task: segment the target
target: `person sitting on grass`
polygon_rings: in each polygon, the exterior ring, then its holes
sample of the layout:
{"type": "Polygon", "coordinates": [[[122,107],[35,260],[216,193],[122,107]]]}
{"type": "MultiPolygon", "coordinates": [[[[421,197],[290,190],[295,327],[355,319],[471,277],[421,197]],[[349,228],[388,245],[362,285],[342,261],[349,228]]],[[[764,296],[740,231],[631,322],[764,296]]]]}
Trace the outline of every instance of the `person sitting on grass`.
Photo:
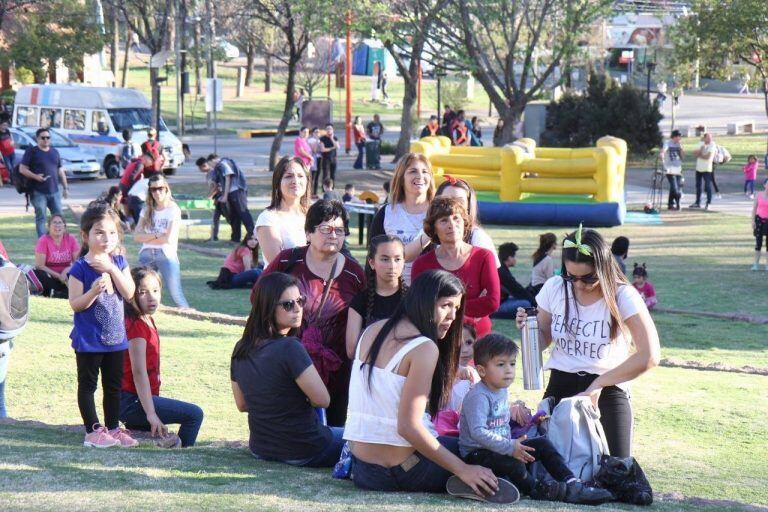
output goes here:
{"type": "Polygon", "coordinates": [[[342,200],[337,191],[334,190],[334,181],[330,178],[325,178],[322,183],[323,193],[322,199],[328,201],[342,201],[342,200]]]}
{"type": "Polygon", "coordinates": [[[624,236],[618,236],[613,240],[611,247],[611,253],[613,257],[620,269],[622,274],[626,274],[626,266],[625,261],[628,256],[628,252],[630,244],[630,240],[624,236]]]}
{"type": "Polygon", "coordinates": [[[356,349],[349,389],[349,406],[344,438],[350,442],[353,469],[352,479],[356,487],[369,490],[396,492],[444,492],[450,474],[458,475],[467,487],[497,502],[506,502],[510,484],[501,482],[487,468],[467,464],[457,457],[457,438],[437,436],[429,416],[435,415],[445,401],[454,381],[457,365],[464,306],[464,287],[460,279],[446,271],[430,270],[417,277],[400,305],[390,319],[374,323],[364,332],[356,349]]]}
{"type": "Polygon", "coordinates": [[[68,275],[73,264],[77,259],[80,248],[76,238],[67,232],[66,222],[62,214],[55,214],[48,217],[47,228],[47,233],[40,237],[35,247],[35,268],[34,272],[43,287],[43,295],[59,298],[68,298],[68,275]]]}
{"type": "Polygon", "coordinates": [[[499,246],[498,255],[501,265],[498,269],[499,278],[501,287],[501,302],[497,311],[490,318],[499,318],[514,319],[516,315],[516,311],[518,307],[528,308],[535,304],[535,299],[533,295],[515,279],[510,269],[516,265],[516,254],[519,248],[515,243],[509,242],[499,246]]]}
{"type": "Polygon", "coordinates": [[[655,290],[652,284],[648,280],[648,274],[645,262],[641,265],[636,264],[635,262],[633,270],[633,285],[643,299],[648,309],[650,310],[658,303],[655,290]]]}
{"type": "Polygon", "coordinates": [[[473,346],[477,337],[475,329],[470,325],[464,324],[462,330],[462,337],[460,341],[460,347],[458,367],[449,398],[446,402],[446,406],[439,411],[434,419],[435,427],[439,435],[459,437],[459,416],[464,398],[471,387],[481,380],[479,375],[472,365],[473,355],[473,346]]]}
{"type": "MultiPolygon", "coordinates": [[[[511,339],[499,334],[491,334],[475,342],[474,357],[481,382],[470,389],[464,399],[461,412],[459,445],[462,458],[468,463],[481,465],[492,469],[496,477],[508,479],[520,492],[536,500],[564,501],[570,503],[596,505],[610,501],[614,498],[609,491],[589,486],[575,477],[550,441],[544,437],[529,439],[525,436],[515,439],[511,438],[508,388],[515,379],[515,366],[518,347],[511,339]],[[554,480],[536,480],[529,470],[530,464],[538,459],[554,480]]],[[[449,492],[454,495],[474,499],[483,499],[453,476],[448,485],[449,492]]]]}
{"type": "Polygon", "coordinates": [[[355,185],[350,183],[345,185],[345,191],[342,197],[342,200],[344,203],[349,202],[354,202],[356,199],[355,185]]]}
{"type": "Polygon", "coordinates": [[[554,260],[552,256],[557,246],[557,236],[553,233],[550,232],[539,235],[539,246],[532,256],[533,264],[531,282],[528,290],[534,295],[538,294],[546,281],[554,275],[554,260]]]}
{"type": "Polygon", "coordinates": [[[343,444],[343,428],[324,426],[314,408],[324,408],[330,405],[330,395],[306,350],[297,336],[302,320],[306,298],[300,292],[297,279],[280,271],[265,275],[257,282],[252,301],[253,305],[242,336],[236,345],[232,354],[230,375],[235,402],[240,412],[247,412],[250,435],[249,446],[251,452],[256,458],[283,462],[295,466],[318,467],[332,467],[339,459],[343,444]]]}
{"type": "Polygon", "coordinates": [[[252,288],[255,283],[262,272],[262,269],[258,267],[259,253],[259,246],[257,238],[254,234],[249,233],[246,237],[226,258],[220,270],[219,275],[215,281],[208,281],[207,285],[213,289],[248,288],[252,288]]]}
{"type": "Polygon", "coordinates": [[[189,447],[194,445],[203,420],[203,411],[197,405],[160,396],[160,338],[152,315],[156,312],[161,302],[162,281],[159,273],[148,267],[133,268],[131,274],[136,290],[133,299],[125,303],[125,328],[129,342],[128,355],[124,359],[119,418],[131,431],[150,431],[152,436],[158,438],[157,445],[164,448],[189,447]],[[180,424],[178,435],[168,433],[167,425],[180,424]]]}

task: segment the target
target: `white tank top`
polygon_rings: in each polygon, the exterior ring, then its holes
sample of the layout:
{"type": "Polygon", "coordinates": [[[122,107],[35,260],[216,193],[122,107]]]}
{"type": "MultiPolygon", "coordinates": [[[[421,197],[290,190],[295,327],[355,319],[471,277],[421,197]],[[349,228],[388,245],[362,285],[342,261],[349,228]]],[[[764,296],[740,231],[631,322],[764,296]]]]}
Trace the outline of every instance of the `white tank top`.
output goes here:
{"type": "MultiPolygon", "coordinates": [[[[360,358],[360,343],[358,343],[351,373],[347,419],[344,431],[344,440],[396,446],[411,447],[410,443],[397,433],[397,417],[402,391],[406,378],[396,373],[402,359],[413,349],[426,342],[432,342],[428,337],[419,336],[401,347],[383,369],[369,364],[364,365],[360,358]],[[371,386],[368,382],[368,371],[373,371],[371,386]]],[[[438,437],[429,415],[425,412],[423,419],[424,426],[436,437],[438,437]]]]}

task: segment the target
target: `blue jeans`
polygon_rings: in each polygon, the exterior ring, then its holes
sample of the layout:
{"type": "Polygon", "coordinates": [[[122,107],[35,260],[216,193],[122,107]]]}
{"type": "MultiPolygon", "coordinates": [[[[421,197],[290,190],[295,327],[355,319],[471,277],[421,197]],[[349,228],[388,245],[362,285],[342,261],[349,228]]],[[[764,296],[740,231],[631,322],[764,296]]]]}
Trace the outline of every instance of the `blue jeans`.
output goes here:
{"type": "Polygon", "coordinates": [[[682,176],[680,175],[667,174],[666,177],[668,181],[669,185],[668,207],[671,208],[680,206],[680,200],[682,193],[682,176]]]}
{"type": "Polygon", "coordinates": [[[750,194],[754,194],[755,184],[755,180],[745,180],[744,189],[745,193],[749,192],[750,194]]]}
{"type": "Polygon", "coordinates": [[[189,305],[184,295],[181,284],[180,261],[168,259],[161,249],[143,249],[139,255],[139,263],[143,266],[149,266],[159,271],[172,298],[177,307],[188,309],[189,305]]]}
{"type": "Polygon", "coordinates": [[[702,193],[702,182],[703,180],[704,190],[706,194],[707,205],[711,203],[712,197],[713,172],[702,172],[696,171],[695,177],[696,199],[694,204],[699,205],[702,193]]]}
{"type": "Polygon", "coordinates": [[[0,343],[0,419],[8,417],[5,402],[5,397],[4,392],[8,366],[9,365],[10,353],[13,347],[12,340],[8,340],[0,343]]]}
{"type": "Polygon", "coordinates": [[[531,308],[531,302],[522,299],[506,298],[500,305],[497,311],[489,316],[490,318],[501,319],[514,319],[516,316],[517,308],[531,308]]]}
{"type": "MultiPolygon", "coordinates": [[[[152,398],[156,413],[160,420],[165,424],[180,424],[178,435],[184,448],[194,445],[203,420],[203,410],[194,404],[158,396],[153,396],[152,398]]],[[[137,395],[122,390],[121,395],[119,419],[130,429],[141,431],[148,431],[152,428],[147,421],[146,414],[137,395]]]]}
{"type": "Polygon", "coordinates": [[[231,288],[251,288],[255,283],[263,271],[263,269],[255,268],[233,275],[231,282],[231,288]]]}
{"type": "MultiPolygon", "coordinates": [[[[395,492],[445,492],[445,485],[451,473],[419,453],[415,453],[400,465],[389,468],[375,464],[365,462],[353,457],[352,478],[356,487],[368,490],[395,492]]],[[[458,456],[458,438],[442,436],[437,438],[440,444],[458,456]]]]}
{"type": "Polygon", "coordinates": [[[32,191],[30,200],[33,206],[35,214],[35,223],[38,238],[46,233],[46,208],[51,211],[51,214],[62,214],[61,192],[59,191],[52,194],[46,194],[36,191],[32,191]]]}
{"type": "Polygon", "coordinates": [[[343,436],[344,429],[341,427],[327,427],[331,430],[332,438],[328,445],[319,453],[315,456],[303,459],[287,460],[280,460],[260,456],[252,452],[253,456],[260,460],[264,460],[280,462],[299,467],[333,467],[339,460],[344,443],[343,436]]]}
{"type": "Polygon", "coordinates": [[[365,141],[355,144],[358,150],[358,154],[354,164],[353,165],[353,169],[362,169],[363,165],[365,146],[365,141]]]}

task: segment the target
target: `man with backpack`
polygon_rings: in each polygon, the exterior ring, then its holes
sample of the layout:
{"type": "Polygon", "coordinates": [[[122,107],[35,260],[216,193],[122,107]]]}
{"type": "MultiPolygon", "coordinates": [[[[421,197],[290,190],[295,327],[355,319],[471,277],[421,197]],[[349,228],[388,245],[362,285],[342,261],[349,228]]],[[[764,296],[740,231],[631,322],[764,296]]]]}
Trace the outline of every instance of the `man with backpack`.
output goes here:
{"type": "Polygon", "coordinates": [[[150,174],[155,174],[154,167],[154,159],[151,153],[145,153],[138,157],[132,159],[125,168],[123,174],[120,179],[119,186],[123,196],[122,202],[126,216],[132,217],[137,224],[138,222],[138,216],[144,204],[144,199],[130,193],[135,184],[140,181],[143,177],[148,178],[150,174]]]}
{"type": "Polygon", "coordinates": [[[66,176],[62,168],[61,158],[57,150],[51,146],[51,134],[47,128],[41,128],[36,131],[37,145],[25,151],[19,170],[19,174],[28,180],[27,184],[16,188],[22,193],[27,193],[34,208],[36,229],[38,238],[46,233],[46,209],[50,210],[51,214],[62,214],[62,193],[59,189],[59,179],[62,184],[64,198],[68,197],[68,185],[66,176]]]}
{"type": "Polygon", "coordinates": [[[147,132],[147,139],[141,146],[141,153],[150,153],[153,157],[154,160],[153,167],[154,172],[162,172],[165,162],[162,145],[156,138],[157,136],[157,132],[154,128],[150,128],[147,132]]]}
{"type": "Polygon", "coordinates": [[[231,227],[231,241],[236,242],[242,241],[241,224],[245,226],[247,236],[254,233],[255,225],[247,204],[247,183],[243,173],[231,158],[223,158],[211,153],[208,158],[208,165],[213,171],[213,178],[222,195],[216,200],[227,205],[229,214],[228,220],[231,227]]]}
{"type": "Polygon", "coordinates": [[[125,169],[131,161],[141,153],[141,148],[132,141],[132,132],[129,128],[122,131],[122,136],[124,140],[120,150],[120,165],[121,169],[125,169]]]}

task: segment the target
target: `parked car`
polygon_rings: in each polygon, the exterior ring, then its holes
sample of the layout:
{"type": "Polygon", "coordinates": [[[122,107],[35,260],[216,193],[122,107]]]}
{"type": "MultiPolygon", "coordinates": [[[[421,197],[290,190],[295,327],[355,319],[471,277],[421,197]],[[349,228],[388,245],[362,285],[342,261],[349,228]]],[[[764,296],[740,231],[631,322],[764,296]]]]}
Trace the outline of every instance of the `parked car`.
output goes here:
{"type": "MultiPolygon", "coordinates": [[[[51,136],[51,144],[59,152],[62,162],[62,167],[68,179],[96,179],[102,174],[100,164],[96,157],[86,152],[62,133],[54,129],[49,129],[51,136]]],[[[35,145],[35,128],[10,128],[16,150],[16,156],[17,162],[21,162],[24,152],[35,145]]]]}

